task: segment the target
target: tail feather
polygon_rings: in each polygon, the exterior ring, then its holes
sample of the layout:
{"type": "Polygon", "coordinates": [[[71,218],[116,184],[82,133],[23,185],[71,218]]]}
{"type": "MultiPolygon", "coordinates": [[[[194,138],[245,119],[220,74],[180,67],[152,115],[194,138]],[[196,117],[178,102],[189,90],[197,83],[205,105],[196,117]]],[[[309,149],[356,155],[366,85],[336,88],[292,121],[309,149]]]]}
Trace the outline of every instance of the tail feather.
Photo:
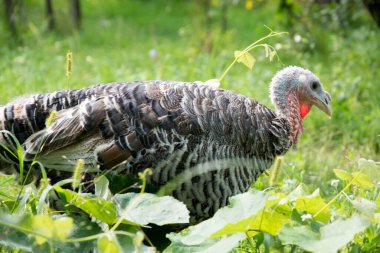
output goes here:
{"type": "Polygon", "coordinates": [[[88,99],[79,105],[72,108],[60,111],[57,114],[56,120],[48,127],[32,135],[24,142],[23,146],[25,150],[25,160],[29,161],[35,157],[36,155],[41,156],[45,155],[51,152],[65,147],[76,142],[86,136],[105,119],[106,114],[105,113],[104,104],[103,100],[92,100],[88,99]]]}

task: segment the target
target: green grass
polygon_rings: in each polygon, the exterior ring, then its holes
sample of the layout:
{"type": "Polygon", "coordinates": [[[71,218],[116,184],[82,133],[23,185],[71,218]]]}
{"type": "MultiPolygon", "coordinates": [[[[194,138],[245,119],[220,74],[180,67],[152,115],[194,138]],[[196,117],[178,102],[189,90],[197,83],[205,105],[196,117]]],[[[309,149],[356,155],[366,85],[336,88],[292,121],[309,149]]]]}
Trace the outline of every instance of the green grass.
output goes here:
{"type": "MultiPolygon", "coordinates": [[[[68,8],[63,2],[56,5],[58,31],[54,33],[44,32],[43,5],[31,0],[24,4],[28,14],[19,29],[23,32],[21,46],[17,46],[10,37],[4,37],[1,41],[0,83],[1,91],[0,103],[5,103],[15,97],[26,94],[82,87],[103,82],[155,79],[169,79],[189,81],[206,80],[220,76],[224,70],[233,59],[233,52],[244,47],[267,33],[264,24],[279,32],[288,30],[276,16],[276,4],[259,5],[251,11],[247,11],[241,6],[230,7],[229,17],[229,30],[223,35],[214,30],[214,48],[209,54],[203,47],[204,38],[203,11],[195,1],[107,1],[106,5],[98,1],[83,1],[83,29],[78,33],[72,32],[67,17],[68,8]],[[70,49],[74,55],[73,74],[68,85],[65,73],[65,54],[70,49]],[[157,51],[157,57],[151,58],[148,52],[153,49],[157,51]]],[[[253,52],[258,61],[252,73],[241,65],[233,68],[223,82],[223,88],[231,89],[256,99],[271,107],[268,95],[268,85],[274,73],[285,65],[298,65],[310,69],[318,75],[333,98],[333,117],[330,121],[319,112],[313,111],[304,122],[305,131],[296,150],[292,150],[286,157],[286,163],[292,163],[309,173],[321,173],[331,175],[330,168],[340,166],[351,152],[354,157],[363,156],[378,159],[380,150],[380,125],[376,119],[380,112],[380,94],[377,83],[380,78],[380,53],[377,47],[380,35],[367,15],[362,13],[364,17],[359,28],[350,30],[330,31],[315,24],[313,28],[314,33],[324,33],[316,37],[317,48],[323,48],[322,52],[306,49],[292,40],[292,35],[271,40],[272,45],[279,43],[283,47],[278,51],[283,63],[269,62],[264,58],[264,52],[257,51],[253,52]]],[[[300,29],[295,32],[303,37],[311,36],[300,29]]],[[[4,24],[1,33],[5,35],[4,24]]]]}
{"type": "MultiPolygon", "coordinates": [[[[357,12],[360,17],[353,27],[340,28],[324,27],[329,24],[309,21],[310,32],[306,32],[300,25],[290,29],[276,13],[277,4],[256,4],[251,12],[239,5],[230,7],[228,18],[230,27],[224,35],[219,32],[218,25],[214,23],[212,51],[208,51],[204,46],[205,36],[203,10],[196,1],[116,1],[83,1],[83,24],[81,32],[73,32],[67,14],[68,8],[64,2],[56,3],[57,32],[46,32],[42,4],[34,0],[25,1],[26,14],[20,27],[22,44],[17,45],[7,32],[4,23],[0,29],[0,61],[0,105],[19,95],[82,87],[98,83],[155,79],[168,79],[188,81],[206,80],[220,76],[233,59],[233,51],[241,49],[267,33],[264,24],[276,31],[290,31],[291,35],[270,40],[270,44],[282,46],[278,51],[282,62],[268,62],[263,51],[258,50],[253,52],[257,62],[252,72],[241,65],[235,66],[223,81],[222,87],[247,95],[273,108],[268,97],[268,85],[274,73],[286,65],[297,65],[309,69],[318,75],[333,100],[333,116],[330,120],[314,109],[304,122],[304,131],[296,148],[289,151],[285,157],[283,169],[280,173],[279,185],[295,179],[306,184],[312,189],[321,188],[323,196],[329,198],[335,194],[329,183],[334,178],[333,169],[338,168],[354,169],[353,162],[360,157],[380,161],[380,94],[379,90],[380,70],[380,32],[363,8],[357,12]],[[73,73],[69,83],[65,74],[65,53],[70,50],[74,54],[73,73]],[[295,32],[303,38],[313,38],[308,42],[296,43],[293,38],[295,32]],[[157,56],[153,58],[149,54],[150,50],[157,50],[157,56]]],[[[268,187],[265,175],[261,183],[263,188],[268,187]]],[[[379,182],[379,172],[373,179],[379,182]]]]}

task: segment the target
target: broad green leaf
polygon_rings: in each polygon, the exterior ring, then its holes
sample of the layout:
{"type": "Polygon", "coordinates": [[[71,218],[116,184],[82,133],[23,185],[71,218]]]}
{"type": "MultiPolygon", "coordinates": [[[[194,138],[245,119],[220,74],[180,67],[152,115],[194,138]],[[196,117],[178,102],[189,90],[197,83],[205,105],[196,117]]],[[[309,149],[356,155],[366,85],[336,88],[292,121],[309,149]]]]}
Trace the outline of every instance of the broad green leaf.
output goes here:
{"type": "Polygon", "coordinates": [[[380,222],[380,213],[375,213],[373,217],[372,223],[373,222],[377,224],[379,224],[380,222]]]}
{"type": "Polygon", "coordinates": [[[43,235],[41,236],[36,235],[36,243],[40,245],[44,243],[49,239],[53,237],[54,229],[53,223],[53,219],[49,216],[45,215],[37,215],[32,217],[32,231],[36,232],[38,234],[43,235]]]}
{"type": "Polygon", "coordinates": [[[112,194],[109,189],[109,182],[107,178],[103,175],[102,175],[99,177],[95,178],[94,182],[95,188],[95,194],[96,196],[105,200],[110,200],[112,195],[112,194]]]}
{"type": "MultiPolygon", "coordinates": [[[[74,227],[70,234],[70,239],[87,237],[88,236],[95,235],[101,233],[101,229],[97,223],[93,222],[82,216],[73,216],[69,218],[73,220],[74,227]]],[[[53,244],[54,248],[57,249],[55,252],[90,252],[94,247],[94,241],[81,241],[83,242],[70,243],[66,243],[58,242],[53,244]]],[[[39,250],[35,252],[40,252],[39,250]]],[[[46,251],[49,252],[51,251],[46,251]]]]}
{"type": "Polygon", "coordinates": [[[272,193],[272,196],[269,197],[266,203],[265,207],[266,209],[271,208],[271,209],[281,213],[289,213],[289,215],[292,211],[292,209],[290,206],[290,202],[289,195],[283,194],[285,193],[272,193]]]}
{"type": "Polygon", "coordinates": [[[350,173],[344,170],[339,169],[335,169],[333,170],[336,176],[343,181],[351,181],[352,179],[352,177],[350,173]]]}
{"type": "Polygon", "coordinates": [[[184,204],[170,196],[164,196],[160,197],[156,195],[148,193],[127,193],[125,194],[118,194],[113,197],[112,200],[115,205],[120,216],[126,220],[141,225],[146,225],[150,223],[160,225],[178,223],[189,223],[189,212],[184,204]]]}
{"type": "Polygon", "coordinates": [[[113,203],[97,197],[93,195],[89,194],[79,194],[75,192],[65,189],[59,188],[61,187],[56,187],[55,189],[62,199],[71,204],[81,209],[95,218],[108,224],[114,224],[118,218],[117,213],[117,209],[113,203]]]}
{"type": "Polygon", "coordinates": [[[249,52],[239,51],[235,51],[234,54],[235,58],[236,58],[238,63],[242,63],[246,66],[247,66],[251,71],[256,61],[253,57],[249,52]]]}
{"type": "Polygon", "coordinates": [[[68,232],[67,225],[61,224],[62,220],[74,220],[70,238],[80,238],[100,233],[101,231],[97,224],[90,221],[83,217],[76,216],[70,217],[64,216],[56,217],[52,217],[45,215],[32,216],[26,215],[11,215],[2,213],[0,216],[0,232],[0,244],[5,245],[9,247],[22,249],[28,251],[43,253],[50,253],[50,246],[46,243],[47,239],[54,249],[54,252],[89,252],[93,247],[93,241],[87,241],[71,243],[58,242],[63,237],[58,233],[58,237],[61,236],[61,238],[57,238],[57,230],[62,229],[68,232]],[[34,234],[35,232],[50,238],[40,237],[36,241],[34,234]],[[59,221],[58,224],[54,222],[59,221]],[[14,229],[16,226],[18,230],[14,229]],[[47,227],[45,230],[44,226],[47,227]]]}
{"type": "Polygon", "coordinates": [[[123,253],[123,251],[118,242],[117,238],[113,233],[109,232],[108,233],[103,235],[99,237],[97,242],[98,250],[99,253],[123,253]]]}
{"type": "Polygon", "coordinates": [[[34,237],[29,236],[22,232],[13,228],[13,227],[18,226],[16,227],[22,228],[26,230],[31,230],[31,220],[30,216],[17,214],[18,215],[11,215],[1,212],[0,215],[0,244],[13,248],[17,248],[22,249],[27,251],[31,251],[31,245],[35,242],[34,237]]]}
{"type": "MultiPolygon", "coordinates": [[[[189,227],[189,228],[185,233],[181,233],[177,235],[176,240],[181,242],[181,244],[188,245],[197,245],[203,243],[207,244],[206,240],[210,238],[210,236],[223,228],[228,224],[232,223],[236,223],[244,219],[246,219],[258,213],[262,209],[263,209],[268,198],[268,195],[262,192],[256,191],[251,189],[248,192],[234,196],[229,199],[230,205],[222,208],[217,211],[213,217],[194,226],[189,227]]],[[[216,240],[211,240],[214,241],[209,243],[212,243],[216,240]]]]}
{"type": "Polygon", "coordinates": [[[361,172],[355,172],[351,174],[355,177],[357,178],[353,181],[353,184],[365,189],[371,189],[375,186],[368,177],[367,175],[361,172]]]}
{"type": "MultiPolygon", "coordinates": [[[[258,214],[257,215],[257,219],[251,224],[250,229],[250,230],[255,231],[263,231],[275,236],[276,235],[277,235],[284,225],[290,221],[290,212],[289,214],[285,214],[274,211],[268,210],[264,210],[266,211],[262,211],[258,214]]],[[[257,233],[255,233],[249,232],[250,236],[252,236],[257,233]]]]}
{"type": "MultiPolygon", "coordinates": [[[[313,215],[320,211],[327,203],[321,198],[319,194],[319,190],[316,190],[312,195],[306,196],[299,196],[296,200],[296,206],[295,206],[298,211],[305,211],[313,215]]],[[[326,208],[315,217],[314,218],[319,221],[325,222],[325,223],[329,221],[331,216],[331,212],[330,212],[329,208],[326,208]]]]}
{"type": "Polygon", "coordinates": [[[259,232],[264,231],[272,235],[277,235],[281,229],[285,224],[289,222],[290,218],[290,213],[286,215],[272,210],[261,210],[260,212],[253,216],[233,224],[228,224],[222,229],[210,236],[213,237],[219,237],[228,234],[240,233],[244,232],[248,232],[249,236],[253,236],[259,232]]]}
{"type": "Polygon", "coordinates": [[[293,227],[288,224],[280,231],[279,236],[280,240],[285,244],[294,244],[299,246],[305,250],[317,253],[336,253],[340,248],[344,247],[347,243],[351,242],[356,234],[362,231],[371,224],[365,219],[359,216],[354,216],[346,220],[338,220],[330,224],[321,227],[320,233],[313,232],[309,226],[297,226],[293,227]]]}
{"type": "Polygon", "coordinates": [[[68,217],[61,217],[55,220],[51,217],[47,215],[37,215],[32,217],[32,228],[34,232],[43,236],[36,235],[36,242],[40,245],[44,243],[49,239],[58,240],[63,240],[67,238],[71,233],[73,229],[73,220],[68,217]]]}
{"type": "Polygon", "coordinates": [[[38,245],[44,244],[48,240],[63,240],[67,238],[71,233],[74,227],[72,219],[68,217],[61,217],[55,220],[53,220],[50,216],[42,214],[40,215],[32,216],[32,231],[37,233],[36,237],[36,241],[38,245]]]}
{"type": "MultiPolygon", "coordinates": [[[[101,233],[101,230],[98,224],[90,221],[86,218],[82,216],[70,216],[70,220],[72,218],[74,227],[70,235],[70,239],[81,238],[94,235],[101,233]]],[[[54,240],[49,240],[54,249],[54,252],[92,252],[94,248],[94,241],[84,241],[72,243],[62,242],[54,240]]],[[[40,245],[36,244],[32,245],[32,251],[40,253],[50,253],[51,249],[47,243],[40,245]]],[[[53,220],[62,219],[62,216],[58,217],[52,216],[53,220]]],[[[52,239],[57,239],[53,237],[52,239]]]]}
{"type": "Polygon", "coordinates": [[[291,212],[291,208],[286,203],[279,203],[285,200],[281,196],[276,196],[268,199],[265,205],[265,208],[261,210],[257,213],[245,219],[240,220],[236,223],[229,223],[223,228],[211,235],[211,237],[219,237],[228,234],[249,232],[249,236],[253,236],[260,231],[264,231],[268,233],[273,235],[277,235],[280,230],[290,219],[291,212]]]}
{"type": "Polygon", "coordinates": [[[283,244],[294,244],[299,246],[304,249],[314,252],[314,246],[311,245],[313,244],[318,244],[318,239],[320,238],[320,234],[313,231],[310,227],[305,225],[301,226],[293,226],[289,224],[286,224],[280,232],[279,237],[283,244]]]}
{"type": "Polygon", "coordinates": [[[171,240],[172,244],[168,248],[164,250],[164,253],[178,253],[176,252],[185,253],[227,253],[231,251],[239,242],[245,238],[245,234],[241,233],[231,235],[218,238],[211,239],[203,242],[204,243],[193,245],[188,245],[183,243],[180,235],[172,233],[166,236],[171,240]]]}
{"type": "Polygon", "coordinates": [[[351,201],[351,202],[356,209],[361,213],[371,216],[376,212],[377,208],[377,207],[376,203],[367,199],[359,197],[359,198],[352,200],[351,201]]]}
{"type": "Polygon", "coordinates": [[[24,250],[29,252],[32,251],[31,245],[32,246],[34,242],[35,243],[34,237],[30,236],[15,229],[1,225],[0,226],[0,245],[6,246],[12,248],[24,250]]]}
{"type": "Polygon", "coordinates": [[[63,240],[70,236],[74,228],[73,219],[69,217],[61,217],[59,218],[54,220],[53,223],[53,228],[54,238],[58,239],[59,240],[63,240]]]}

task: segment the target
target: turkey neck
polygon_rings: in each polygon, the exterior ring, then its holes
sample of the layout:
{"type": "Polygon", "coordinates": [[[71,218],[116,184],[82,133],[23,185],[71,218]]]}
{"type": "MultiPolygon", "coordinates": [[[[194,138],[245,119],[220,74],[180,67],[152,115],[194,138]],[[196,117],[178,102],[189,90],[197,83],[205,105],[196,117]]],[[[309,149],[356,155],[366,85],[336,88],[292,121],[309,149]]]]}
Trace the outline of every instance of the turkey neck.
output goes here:
{"type": "Polygon", "coordinates": [[[292,140],[294,144],[296,144],[298,140],[299,136],[303,131],[302,118],[300,114],[300,103],[299,98],[295,89],[294,88],[290,88],[287,92],[287,93],[284,97],[285,99],[281,103],[277,103],[276,105],[279,117],[280,116],[282,116],[289,120],[291,125],[292,131],[291,130],[292,136],[292,140]]]}

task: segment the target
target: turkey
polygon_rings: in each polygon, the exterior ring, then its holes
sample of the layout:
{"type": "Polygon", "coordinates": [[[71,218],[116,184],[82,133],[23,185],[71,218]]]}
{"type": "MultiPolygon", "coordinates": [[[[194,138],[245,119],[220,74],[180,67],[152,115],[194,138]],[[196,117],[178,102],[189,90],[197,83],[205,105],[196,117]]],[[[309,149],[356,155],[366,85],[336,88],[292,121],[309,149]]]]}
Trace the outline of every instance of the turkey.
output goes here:
{"type": "MultiPolygon", "coordinates": [[[[116,170],[120,173],[137,174],[146,168],[152,168],[153,173],[148,179],[149,184],[158,188],[174,183],[166,192],[186,204],[191,214],[191,222],[197,222],[210,217],[221,207],[226,206],[228,197],[247,191],[254,181],[271,166],[276,156],[285,154],[298,139],[303,130],[302,121],[314,105],[331,117],[331,97],[324,89],[319,79],[309,70],[292,66],[279,71],[272,80],[270,86],[270,97],[276,109],[276,113],[254,100],[227,90],[213,88],[203,84],[172,81],[154,81],[101,84],[88,88],[21,97],[0,108],[0,128],[12,132],[23,146],[25,160],[30,161],[36,158],[48,168],[64,171],[72,171],[77,159],[84,159],[87,170],[97,172],[110,169],[116,170]],[[48,126],[45,122],[52,111],[56,111],[54,121],[48,126]]],[[[16,144],[4,131],[0,136],[0,142],[12,150],[16,144]]],[[[16,160],[2,147],[0,158],[4,161],[11,163],[16,160]]]]}

